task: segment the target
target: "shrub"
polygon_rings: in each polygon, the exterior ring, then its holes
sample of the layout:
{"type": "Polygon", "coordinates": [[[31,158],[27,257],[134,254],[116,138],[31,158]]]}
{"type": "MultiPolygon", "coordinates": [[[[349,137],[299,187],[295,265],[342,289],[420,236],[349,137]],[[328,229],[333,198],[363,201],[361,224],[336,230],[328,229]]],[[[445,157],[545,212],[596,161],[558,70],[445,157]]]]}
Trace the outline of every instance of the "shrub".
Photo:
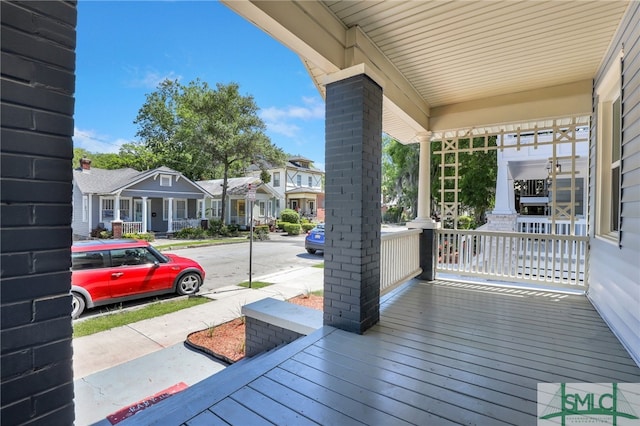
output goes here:
{"type": "Polygon", "coordinates": [[[285,209],[281,211],[281,220],[288,223],[297,224],[300,222],[300,215],[295,211],[291,209],[285,209]]]}
{"type": "Polygon", "coordinates": [[[153,242],[155,240],[155,236],[153,233],[149,232],[147,233],[129,233],[123,234],[123,238],[129,238],[139,240],[144,240],[149,242],[153,242]]]}
{"type": "Polygon", "coordinates": [[[227,235],[225,236],[235,237],[239,236],[240,232],[239,233],[240,229],[239,225],[235,224],[231,224],[227,226],[226,225],[227,231],[227,235]]]}
{"type": "Polygon", "coordinates": [[[315,224],[313,223],[301,223],[302,231],[306,233],[315,227],[315,224]]]}
{"type": "Polygon", "coordinates": [[[259,226],[254,226],[254,239],[261,240],[259,241],[269,240],[269,226],[267,225],[257,225],[259,226]]]}
{"type": "Polygon", "coordinates": [[[113,235],[111,231],[104,230],[99,232],[98,237],[101,239],[109,239],[113,238],[113,235]]]}
{"type": "Polygon", "coordinates": [[[301,231],[301,225],[296,223],[288,223],[285,227],[285,231],[286,231],[288,235],[299,235],[301,231]]]}
{"type": "Polygon", "coordinates": [[[287,222],[281,221],[277,221],[277,228],[282,231],[284,231],[286,226],[289,223],[287,222]]]}
{"type": "Polygon", "coordinates": [[[225,236],[228,232],[227,228],[221,220],[217,219],[210,219],[209,221],[209,225],[207,231],[208,234],[212,236],[225,236]]]}
{"type": "Polygon", "coordinates": [[[461,229],[475,229],[477,226],[475,222],[474,218],[473,218],[469,216],[460,216],[458,219],[458,228],[461,229]]]}
{"type": "MultiPolygon", "coordinates": [[[[106,230],[106,228],[99,226],[97,226],[97,227],[91,230],[90,235],[91,237],[98,238],[102,238],[101,235],[102,232],[110,232],[106,230]]],[[[104,238],[109,238],[107,237],[106,237],[104,238]]]]}
{"type": "Polygon", "coordinates": [[[174,238],[179,239],[204,239],[206,235],[205,229],[199,228],[188,227],[180,230],[174,233],[174,238]]]}

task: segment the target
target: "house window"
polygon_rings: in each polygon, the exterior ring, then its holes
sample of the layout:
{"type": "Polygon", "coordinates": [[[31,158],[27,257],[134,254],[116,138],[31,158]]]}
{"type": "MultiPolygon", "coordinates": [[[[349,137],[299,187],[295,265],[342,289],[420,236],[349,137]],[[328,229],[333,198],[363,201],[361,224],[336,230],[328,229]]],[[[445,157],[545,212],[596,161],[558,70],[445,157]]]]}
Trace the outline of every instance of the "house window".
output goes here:
{"type": "Polygon", "coordinates": [[[216,218],[221,218],[222,210],[222,204],[221,200],[212,200],[211,205],[211,217],[216,218]]]}
{"type": "Polygon", "coordinates": [[[301,187],[302,185],[302,177],[301,175],[297,175],[297,181],[296,186],[301,187]]]}
{"type": "Polygon", "coordinates": [[[101,201],[100,222],[109,223],[114,220],[114,206],[115,200],[112,198],[102,198],[101,201]]]}
{"type": "Polygon", "coordinates": [[[622,55],[621,53],[604,76],[596,91],[598,98],[597,121],[597,137],[596,152],[597,164],[596,187],[596,231],[597,235],[619,243],[621,175],[621,120],[622,114],[621,91],[621,67],[622,55]]]}
{"type": "Polygon", "coordinates": [[[171,175],[160,175],[160,186],[165,186],[169,187],[172,186],[172,179],[171,175]]]}
{"type": "Polygon", "coordinates": [[[128,222],[126,221],[131,221],[131,200],[129,199],[120,199],[120,219],[123,221],[128,222]]]}
{"type": "Polygon", "coordinates": [[[87,210],[89,209],[88,204],[89,204],[88,195],[87,197],[86,195],[82,197],[82,221],[84,222],[88,222],[89,211],[87,210]]]}
{"type": "MultiPolygon", "coordinates": [[[[187,219],[187,201],[183,199],[174,199],[172,206],[172,220],[179,219],[187,219]]],[[[163,199],[163,220],[168,220],[168,215],[169,199],[163,199]]]]}
{"type": "Polygon", "coordinates": [[[308,186],[311,187],[313,186],[312,178],[310,175],[308,178],[308,186]]]}
{"type": "Polygon", "coordinates": [[[263,217],[264,215],[265,217],[265,203],[266,202],[263,201],[259,202],[259,215],[263,217]]]}
{"type": "Polygon", "coordinates": [[[273,187],[279,187],[280,185],[280,172],[274,172],[273,175],[273,187]]]}

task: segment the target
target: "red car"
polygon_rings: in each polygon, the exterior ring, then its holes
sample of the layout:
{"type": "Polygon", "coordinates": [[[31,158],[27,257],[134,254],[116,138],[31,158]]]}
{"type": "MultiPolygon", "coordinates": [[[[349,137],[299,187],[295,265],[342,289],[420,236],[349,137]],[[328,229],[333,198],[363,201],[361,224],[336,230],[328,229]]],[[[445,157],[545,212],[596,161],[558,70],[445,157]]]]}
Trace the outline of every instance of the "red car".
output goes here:
{"type": "Polygon", "coordinates": [[[72,245],[72,318],[76,318],[87,308],[134,299],[176,292],[182,295],[191,295],[197,293],[205,277],[205,271],[198,263],[190,259],[171,254],[162,254],[147,242],[129,239],[118,240],[96,240],[77,242],[72,245]]]}

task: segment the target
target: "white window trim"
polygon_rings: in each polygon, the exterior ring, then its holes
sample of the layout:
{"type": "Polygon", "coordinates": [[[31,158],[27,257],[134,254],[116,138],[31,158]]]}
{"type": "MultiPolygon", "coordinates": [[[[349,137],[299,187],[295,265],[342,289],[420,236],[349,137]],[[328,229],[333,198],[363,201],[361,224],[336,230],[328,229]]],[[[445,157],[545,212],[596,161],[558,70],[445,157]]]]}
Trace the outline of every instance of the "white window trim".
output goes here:
{"type": "MultiPolygon", "coordinates": [[[[188,203],[187,199],[173,198],[172,207],[172,212],[173,216],[172,220],[180,220],[188,218],[188,203]],[[177,217],[177,202],[185,202],[185,217],[177,217]]],[[[168,204],[169,198],[163,198],[163,221],[168,221],[168,204]]]]}
{"type": "Polygon", "coordinates": [[[112,212],[113,210],[113,216],[110,221],[115,219],[115,197],[102,197],[101,195],[100,199],[99,210],[99,222],[101,223],[105,223],[105,227],[106,225],[105,220],[103,216],[104,206],[104,202],[110,200],[113,202],[113,207],[112,212]]]}
{"type": "Polygon", "coordinates": [[[160,186],[167,187],[171,187],[172,185],[172,176],[170,175],[161,174],[160,177],[160,186]]]}
{"type": "Polygon", "coordinates": [[[612,118],[612,103],[621,96],[621,77],[623,52],[620,51],[603,77],[595,92],[598,97],[597,113],[596,168],[596,204],[595,233],[596,237],[608,242],[619,244],[619,231],[611,230],[611,205],[612,201],[611,188],[611,171],[614,166],[611,161],[611,144],[605,145],[605,139],[611,132],[613,127],[612,118]]]}

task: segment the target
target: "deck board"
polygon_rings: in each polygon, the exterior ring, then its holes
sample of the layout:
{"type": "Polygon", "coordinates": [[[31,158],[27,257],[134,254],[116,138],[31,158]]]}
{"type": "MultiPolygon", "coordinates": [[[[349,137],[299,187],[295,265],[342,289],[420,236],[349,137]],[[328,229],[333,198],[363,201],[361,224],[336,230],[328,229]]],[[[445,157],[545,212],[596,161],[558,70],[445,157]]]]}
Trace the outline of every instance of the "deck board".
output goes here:
{"type": "Polygon", "coordinates": [[[536,424],[537,383],[580,382],[640,382],[640,370],[584,296],[442,281],[426,282],[414,281],[383,297],[379,323],[362,335],[325,327],[282,348],[245,363],[232,366],[156,406],[128,419],[126,424],[239,424],[404,425],[445,424],[536,424]]]}

